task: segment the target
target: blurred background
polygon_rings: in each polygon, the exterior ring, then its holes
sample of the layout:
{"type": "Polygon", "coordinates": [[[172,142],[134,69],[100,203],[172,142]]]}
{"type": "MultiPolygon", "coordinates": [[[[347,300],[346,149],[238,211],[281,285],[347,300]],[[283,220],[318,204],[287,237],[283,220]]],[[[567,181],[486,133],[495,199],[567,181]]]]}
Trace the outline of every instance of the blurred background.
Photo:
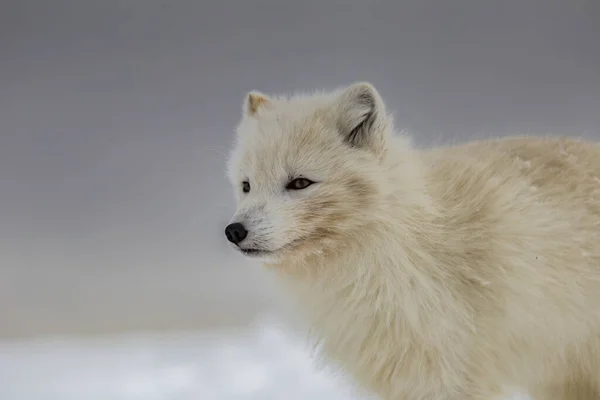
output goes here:
{"type": "Polygon", "coordinates": [[[243,1],[139,0],[65,1],[3,0],[0,4],[0,393],[1,399],[249,399],[362,398],[332,377],[315,371],[301,344],[281,323],[280,296],[259,266],[243,260],[228,247],[222,232],[233,210],[232,190],[225,177],[225,162],[246,91],[275,92],[333,88],[359,80],[369,80],[379,89],[400,128],[409,131],[420,146],[521,133],[569,135],[600,138],[600,3],[596,0],[454,0],[359,1],[355,0],[243,1]]]}

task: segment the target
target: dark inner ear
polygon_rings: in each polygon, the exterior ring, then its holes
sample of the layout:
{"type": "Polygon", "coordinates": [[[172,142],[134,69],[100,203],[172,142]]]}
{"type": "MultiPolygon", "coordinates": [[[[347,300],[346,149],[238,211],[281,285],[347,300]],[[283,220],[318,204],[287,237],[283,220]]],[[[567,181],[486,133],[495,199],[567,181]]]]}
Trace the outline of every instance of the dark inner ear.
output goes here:
{"type": "Polygon", "coordinates": [[[350,125],[350,131],[346,133],[345,138],[348,144],[355,147],[362,147],[367,145],[369,140],[369,136],[372,132],[373,126],[376,120],[376,101],[372,94],[369,91],[363,90],[354,94],[351,104],[352,110],[358,111],[358,115],[351,115],[355,113],[350,112],[351,119],[354,120],[354,126],[350,125]]]}
{"type": "Polygon", "coordinates": [[[346,139],[347,143],[354,147],[363,147],[368,144],[369,134],[371,132],[374,123],[376,119],[374,109],[364,115],[359,123],[346,135],[346,139]]]}

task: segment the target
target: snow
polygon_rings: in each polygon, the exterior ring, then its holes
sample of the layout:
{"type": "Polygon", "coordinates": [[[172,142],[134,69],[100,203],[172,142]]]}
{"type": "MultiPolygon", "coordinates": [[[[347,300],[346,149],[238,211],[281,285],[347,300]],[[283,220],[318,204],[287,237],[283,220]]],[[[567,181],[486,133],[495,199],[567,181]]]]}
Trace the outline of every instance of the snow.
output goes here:
{"type": "Polygon", "coordinates": [[[125,335],[101,339],[51,338],[23,341],[0,341],[0,398],[4,400],[228,400],[234,399],[287,400],[323,399],[332,400],[371,400],[353,389],[341,376],[330,371],[316,369],[302,341],[276,322],[265,321],[242,331],[219,331],[186,333],[125,335]]]}

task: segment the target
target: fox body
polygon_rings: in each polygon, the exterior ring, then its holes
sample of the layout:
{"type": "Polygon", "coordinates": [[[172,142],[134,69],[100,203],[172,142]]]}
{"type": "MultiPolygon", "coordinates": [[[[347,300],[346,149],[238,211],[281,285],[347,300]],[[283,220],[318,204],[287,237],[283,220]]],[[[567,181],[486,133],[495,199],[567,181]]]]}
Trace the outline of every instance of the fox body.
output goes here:
{"type": "Polygon", "coordinates": [[[396,133],[382,98],[372,85],[360,82],[334,91],[281,97],[252,92],[247,95],[228,167],[238,206],[225,234],[234,247],[246,256],[260,258],[290,291],[309,317],[325,358],[348,372],[358,384],[385,399],[489,399],[503,397],[507,390],[523,390],[536,399],[600,399],[600,145],[578,139],[542,137],[511,137],[422,150],[414,148],[407,137],[396,133]]]}

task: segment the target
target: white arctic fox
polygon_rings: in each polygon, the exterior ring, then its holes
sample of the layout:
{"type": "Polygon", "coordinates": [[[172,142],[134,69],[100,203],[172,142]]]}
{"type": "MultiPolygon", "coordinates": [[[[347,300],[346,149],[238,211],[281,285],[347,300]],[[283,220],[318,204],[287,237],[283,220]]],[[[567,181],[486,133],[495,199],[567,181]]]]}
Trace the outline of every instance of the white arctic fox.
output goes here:
{"type": "Polygon", "coordinates": [[[600,399],[600,145],[570,138],[520,137],[480,141],[424,151],[412,148],[408,139],[396,134],[379,92],[369,83],[356,83],[334,92],[274,98],[254,91],[247,95],[228,169],[239,207],[225,231],[227,238],[243,255],[260,258],[292,292],[311,320],[326,358],[349,373],[358,384],[387,400],[479,400],[503,397],[505,387],[528,393],[535,399],[600,399]]]}

